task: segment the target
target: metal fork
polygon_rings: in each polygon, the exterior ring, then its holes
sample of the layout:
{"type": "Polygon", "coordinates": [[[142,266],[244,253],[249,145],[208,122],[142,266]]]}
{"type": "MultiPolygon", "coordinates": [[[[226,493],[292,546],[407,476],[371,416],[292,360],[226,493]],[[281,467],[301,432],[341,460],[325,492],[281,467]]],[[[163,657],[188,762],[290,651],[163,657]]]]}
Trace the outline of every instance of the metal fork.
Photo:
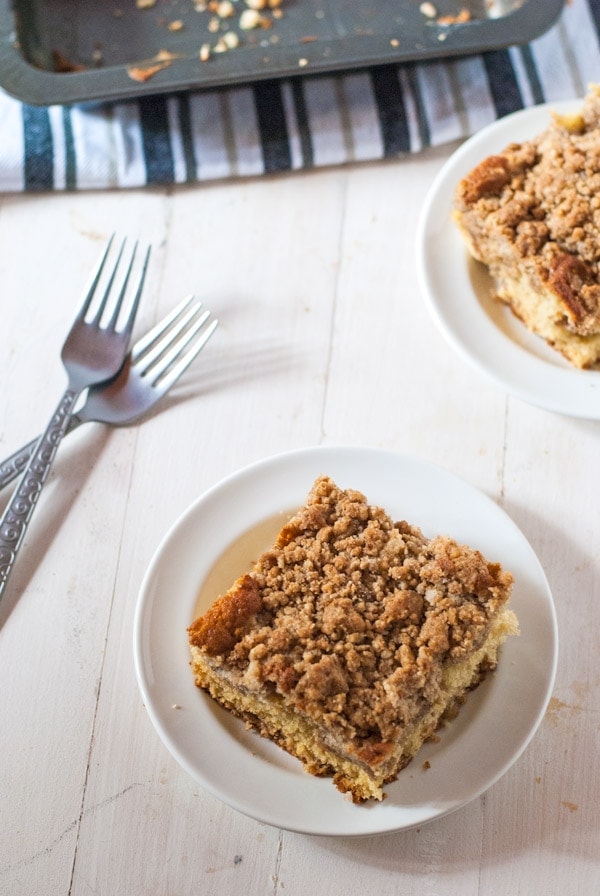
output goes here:
{"type": "MultiPolygon", "coordinates": [[[[134,422],[150,410],[171,388],[189,366],[213,334],[218,324],[216,319],[203,329],[210,316],[210,311],[200,312],[203,304],[190,296],[182,302],[135,344],[118,374],[112,380],[94,386],[89,390],[84,405],[71,416],[66,432],[70,433],[84,423],[97,422],[119,426],[134,422]]],[[[35,439],[0,464],[0,489],[7,485],[19,475],[40,439],[35,439]]]]}
{"type": "Polygon", "coordinates": [[[137,243],[133,247],[119,287],[115,286],[125,247],[125,240],[121,245],[111,269],[106,265],[112,242],[111,238],[93,272],[80,310],[63,346],[61,356],[67,375],[67,388],[29,460],[13,496],[0,520],[0,598],[4,591],[33,512],[61,440],[65,433],[77,401],[82,391],[90,386],[113,377],[120,369],[124,361],[142,291],[148,261],[149,249],[145,252],[126,320],[119,328],[119,322],[137,250],[137,243]],[[103,324],[109,302],[116,290],[114,308],[107,323],[103,324]],[[98,294],[101,300],[90,322],[86,319],[98,294]],[[100,285],[104,271],[108,275],[106,285],[100,285]]]}

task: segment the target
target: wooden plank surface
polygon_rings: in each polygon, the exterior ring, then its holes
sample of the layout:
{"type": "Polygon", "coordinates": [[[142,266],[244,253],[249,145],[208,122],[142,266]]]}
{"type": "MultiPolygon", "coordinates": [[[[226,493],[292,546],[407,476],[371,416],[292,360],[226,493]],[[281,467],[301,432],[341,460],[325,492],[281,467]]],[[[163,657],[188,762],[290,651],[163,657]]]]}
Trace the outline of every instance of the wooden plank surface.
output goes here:
{"type": "Polygon", "coordinates": [[[0,204],[2,323],[0,330],[0,452],[7,455],[39,430],[64,384],[58,355],[86,275],[105,238],[115,227],[152,240],[155,248],[139,329],[140,333],[186,294],[194,291],[221,320],[219,331],[162,409],[137,427],[112,431],[90,424],[64,443],[0,613],[0,817],[0,893],[15,896],[238,894],[288,896],[374,892],[381,894],[595,894],[600,872],[600,681],[597,659],[600,642],[600,516],[597,477],[599,425],[541,411],[512,398],[466,366],[443,341],[426,313],[415,272],[414,234],[422,201],[449,148],[393,163],[180,190],[4,198],[0,204]],[[153,729],[137,689],[132,658],[132,624],[141,579],[164,532],[197,496],[232,471],[280,451],[317,444],[361,444],[416,455],[456,473],[498,501],[518,524],[540,558],[554,593],[560,629],[560,660],[555,693],[541,728],[521,758],[487,793],[446,818],[403,833],[360,840],[316,838],[277,830],[239,814],[202,790],[172,759],[153,729]]]}

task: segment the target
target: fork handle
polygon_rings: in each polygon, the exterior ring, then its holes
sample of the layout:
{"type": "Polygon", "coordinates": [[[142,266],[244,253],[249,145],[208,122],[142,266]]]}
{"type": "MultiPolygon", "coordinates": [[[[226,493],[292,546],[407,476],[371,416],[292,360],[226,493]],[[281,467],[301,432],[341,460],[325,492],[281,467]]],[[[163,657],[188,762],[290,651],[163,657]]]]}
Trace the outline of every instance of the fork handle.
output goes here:
{"type": "MultiPolygon", "coordinates": [[[[29,442],[0,463],[0,491],[17,478],[23,471],[29,459],[40,440],[40,436],[29,442]]],[[[67,435],[77,428],[84,422],[77,414],[73,414],[70,418],[65,434],[67,435]]]]}
{"type": "Polygon", "coordinates": [[[27,464],[17,487],[0,520],[0,599],[3,594],[27,528],[43,486],[47,478],[59,444],[67,430],[79,392],[67,388],[46,429],[36,445],[27,464]]]}

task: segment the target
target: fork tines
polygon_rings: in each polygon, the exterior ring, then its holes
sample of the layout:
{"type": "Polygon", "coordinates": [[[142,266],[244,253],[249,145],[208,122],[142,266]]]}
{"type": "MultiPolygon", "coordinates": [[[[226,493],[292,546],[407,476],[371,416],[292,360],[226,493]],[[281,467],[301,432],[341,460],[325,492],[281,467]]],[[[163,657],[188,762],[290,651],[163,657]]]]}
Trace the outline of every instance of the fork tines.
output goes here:
{"type": "Polygon", "coordinates": [[[126,315],[125,327],[134,318],[139,304],[147,269],[150,252],[150,245],[141,251],[137,240],[129,248],[127,238],[123,238],[119,246],[115,245],[115,234],[112,234],[100,258],[91,274],[80,313],[80,319],[88,318],[90,322],[99,325],[103,317],[109,315],[105,325],[110,329],[116,329],[120,315],[126,315]],[[123,301],[129,288],[130,295],[128,303],[123,301]],[[116,283],[120,288],[114,289],[116,283]],[[109,307],[109,296],[111,300],[109,307]]]}
{"type": "Polygon", "coordinates": [[[211,316],[211,312],[207,310],[202,311],[202,303],[192,295],[185,299],[164,319],[145,336],[136,343],[131,355],[132,361],[145,377],[149,378],[155,386],[160,380],[160,388],[165,391],[176,381],[192,362],[213,334],[218,325],[218,319],[213,319],[209,325],[204,327],[211,316]]]}

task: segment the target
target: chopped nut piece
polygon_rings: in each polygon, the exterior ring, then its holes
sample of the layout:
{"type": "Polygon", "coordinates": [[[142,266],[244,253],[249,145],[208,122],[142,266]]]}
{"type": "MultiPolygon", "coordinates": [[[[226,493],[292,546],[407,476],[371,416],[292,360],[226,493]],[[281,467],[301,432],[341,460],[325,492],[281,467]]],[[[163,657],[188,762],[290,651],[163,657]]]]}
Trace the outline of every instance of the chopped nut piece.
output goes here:
{"type": "Polygon", "coordinates": [[[221,36],[213,49],[214,52],[219,53],[225,52],[229,50],[234,49],[239,45],[239,38],[235,32],[227,32],[221,36]]]}
{"type": "Polygon", "coordinates": [[[441,25],[445,25],[460,24],[468,22],[471,20],[471,12],[464,8],[456,15],[449,15],[441,16],[437,19],[437,23],[441,25]]]}
{"type": "Polygon", "coordinates": [[[243,11],[240,17],[239,23],[242,30],[251,30],[262,27],[268,24],[268,20],[257,11],[249,8],[243,11]]]}
{"type": "Polygon", "coordinates": [[[430,2],[423,2],[420,7],[420,12],[425,16],[429,18],[434,18],[437,14],[437,10],[435,6],[430,2]]]}
{"type": "Polygon", "coordinates": [[[235,15],[235,11],[233,3],[229,0],[223,0],[219,4],[216,11],[220,18],[230,18],[235,15]]]}
{"type": "Polygon", "coordinates": [[[165,64],[170,63],[179,58],[177,54],[171,52],[165,49],[159,51],[156,55],[155,60],[161,62],[165,64]]]}
{"type": "Polygon", "coordinates": [[[177,55],[165,50],[161,50],[154,58],[146,63],[143,63],[138,66],[132,66],[127,69],[128,76],[133,80],[140,82],[145,82],[151,78],[160,71],[171,65],[173,61],[177,59],[177,55]]]}
{"type": "Polygon", "coordinates": [[[128,68],[127,73],[132,80],[139,82],[144,82],[149,80],[160,71],[167,67],[168,63],[157,63],[157,64],[140,67],[135,67],[135,66],[128,68]]]}
{"type": "Polygon", "coordinates": [[[238,35],[232,31],[227,31],[223,36],[223,40],[228,48],[229,49],[234,49],[239,46],[240,41],[238,35]]]}

